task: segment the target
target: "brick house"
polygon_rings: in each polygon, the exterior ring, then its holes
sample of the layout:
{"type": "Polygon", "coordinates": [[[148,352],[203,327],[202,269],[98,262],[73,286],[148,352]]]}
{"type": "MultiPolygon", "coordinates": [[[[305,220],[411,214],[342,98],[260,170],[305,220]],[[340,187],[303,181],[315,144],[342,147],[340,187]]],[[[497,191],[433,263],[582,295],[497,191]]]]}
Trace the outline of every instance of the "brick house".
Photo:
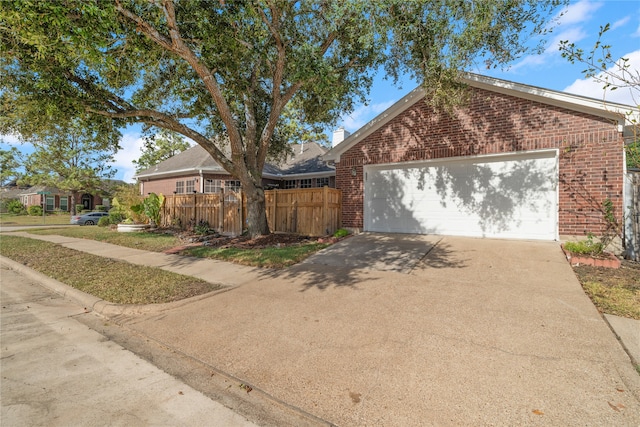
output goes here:
{"type": "Polygon", "coordinates": [[[324,158],[336,165],[336,187],[343,191],[343,226],[368,231],[454,235],[484,237],[552,240],[567,236],[602,235],[607,225],[604,213],[608,209],[618,223],[622,222],[625,203],[623,191],[625,164],[623,145],[629,132],[624,115],[630,111],[637,116],[639,111],[630,106],[607,103],[593,99],[467,73],[464,80],[470,89],[470,101],[450,114],[434,110],[424,102],[424,92],[417,88],[327,153],[324,158]]]}
{"type": "MultiPolygon", "coordinates": [[[[135,177],[139,184],[141,195],[150,193],[163,194],[214,193],[226,189],[237,191],[240,187],[240,182],[223,169],[202,147],[196,145],[146,170],[139,172],[135,177]]],[[[281,162],[271,162],[266,164],[263,171],[263,184],[266,189],[292,189],[296,188],[335,187],[335,168],[326,164],[321,157],[328,150],[315,142],[301,144],[295,144],[291,145],[292,152],[281,162]]]]}
{"type": "Polygon", "coordinates": [[[82,191],[76,193],[75,200],[71,192],[61,190],[54,187],[39,185],[20,189],[12,192],[13,197],[17,199],[27,208],[33,205],[41,206],[45,207],[46,212],[60,211],[65,212],[70,212],[73,205],[81,205],[83,210],[94,210],[98,206],[104,206],[107,210],[110,206],[111,196],[116,187],[126,184],[120,180],[103,180],[101,188],[92,192],[82,191]]]}

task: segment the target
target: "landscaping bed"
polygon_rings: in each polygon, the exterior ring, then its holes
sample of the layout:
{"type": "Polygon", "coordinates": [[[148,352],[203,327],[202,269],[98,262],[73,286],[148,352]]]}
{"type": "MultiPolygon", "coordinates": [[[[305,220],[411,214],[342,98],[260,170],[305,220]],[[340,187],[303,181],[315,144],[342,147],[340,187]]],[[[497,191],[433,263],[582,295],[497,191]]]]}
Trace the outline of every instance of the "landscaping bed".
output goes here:
{"type": "Polygon", "coordinates": [[[573,270],[586,292],[600,312],[640,320],[640,263],[623,260],[620,267],[616,269],[612,268],[600,267],[585,265],[573,266],[573,270]]]}

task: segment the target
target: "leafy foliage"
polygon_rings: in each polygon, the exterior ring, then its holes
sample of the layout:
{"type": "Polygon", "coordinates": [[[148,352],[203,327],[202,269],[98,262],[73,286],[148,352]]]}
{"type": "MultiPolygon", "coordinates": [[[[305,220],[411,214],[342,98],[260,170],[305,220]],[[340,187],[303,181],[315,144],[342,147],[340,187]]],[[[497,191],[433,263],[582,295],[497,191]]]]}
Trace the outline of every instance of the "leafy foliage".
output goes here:
{"type": "Polygon", "coordinates": [[[32,205],[28,207],[27,211],[30,216],[42,216],[43,212],[43,210],[41,206],[37,205],[32,205]]]}
{"type": "Polygon", "coordinates": [[[602,253],[604,249],[604,245],[600,242],[597,242],[592,234],[589,234],[586,240],[574,241],[565,242],[564,246],[566,250],[572,253],[578,254],[593,255],[597,255],[602,253]]]}
{"type": "Polygon", "coordinates": [[[261,177],[265,159],[287,146],[281,142],[297,132],[285,114],[288,104],[306,124],[332,124],[343,113],[352,111],[356,102],[365,102],[374,74],[382,65],[393,80],[406,73],[423,82],[433,103],[464,98],[461,86],[457,83],[459,72],[479,59],[491,67],[510,62],[529,49],[530,35],[545,34],[549,17],[562,0],[525,0],[521,1],[485,0],[470,2],[455,0],[426,1],[384,0],[271,1],[259,0],[250,2],[185,0],[100,2],[79,0],[61,2],[6,0],[0,3],[0,66],[4,74],[0,87],[0,133],[32,134],[48,128],[50,122],[59,123],[91,113],[84,121],[92,126],[105,125],[104,119],[112,119],[114,128],[134,122],[183,134],[200,145],[228,172],[240,181],[247,197],[249,233],[253,235],[268,233],[261,177]]]}
{"type": "Polygon", "coordinates": [[[23,204],[17,199],[6,199],[2,201],[3,209],[7,212],[15,215],[19,215],[26,214],[27,212],[23,204]]]}
{"type": "Polygon", "coordinates": [[[136,171],[139,172],[149,168],[189,148],[189,143],[185,141],[183,136],[175,132],[164,129],[160,129],[157,133],[144,138],[144,145],[142,149],[142,154],[138,160],[131,161],[136,165],[136,171]]]}
{"type": "Polygon", "coordinates": [[[158,195],[155,193],[151,193],[144,199],[142,205],[144,214],[148,217],[151,222],[156,225],[159,225],[161,221],[161,209],[164,203],[164,197],[162,194],[158,195]]]}
{"type": "Polygon", "coordinates": [[[20,175],[19,170],[21,165],[22,155],[16,147],[12,147],[8,150],[4,150],[0,149],[0,186],[3,186],[12,181],[18,179],[20,175]]]}

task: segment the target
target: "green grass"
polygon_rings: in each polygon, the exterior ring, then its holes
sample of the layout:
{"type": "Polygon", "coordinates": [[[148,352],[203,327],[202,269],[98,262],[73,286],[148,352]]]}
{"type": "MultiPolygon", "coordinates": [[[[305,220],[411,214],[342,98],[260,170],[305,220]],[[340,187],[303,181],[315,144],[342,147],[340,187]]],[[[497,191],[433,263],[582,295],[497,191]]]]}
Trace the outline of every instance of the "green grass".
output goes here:
{"type": "Polygon", "coordinates": [[[621,286],[606,286],[596,281],[583,282],[583,287],[596,306],[604,313],[640,320],[640,290],[636,290],[621,286]]]}
{"type": "Polygon", "coordinates": [[[212,284],[199,279],[166,271],[156,268],[137,265],[93,255],[67,248],[48,242],[15,236],[4,235],[0,237],[0,254],[75,288],[110,302],[122,304],[149,304],[175,301],[220,289],[220,285],[212,284]]]}
{"type": "Polygon", "coordinates": [[[307,244],[277,248],[277,247],[256,249],[223,248],[197,247],[188,249],[183,252],[184,254],[203,258],[208,258],[233,262],[250,266],[269,268],[284,268],[295,264],[303,260],[312,254],[330,245],[318,243],[307,244]]]}
{"type": "Polygon", "coordinates": [[[58,235],[68,237],[81,238],[114,244],[126,247],[157,252],[161,252],[165,250],[180,245],[179,239],[170,234],[144,232],[122,233],[110,229],[106,227],[88,226],[71,227],[46,229],[32,229],[26,231],[32,234],[45,235],[58,235]]]}
{"type": "Polygon", "coordinates": [[[43,220],[43,216],[16,215],[5,213],[0,213],[0,225],[7,226],[37,225],[68,225],[70,221],[70,213],[58,214],[47,214],[43,220]]]}

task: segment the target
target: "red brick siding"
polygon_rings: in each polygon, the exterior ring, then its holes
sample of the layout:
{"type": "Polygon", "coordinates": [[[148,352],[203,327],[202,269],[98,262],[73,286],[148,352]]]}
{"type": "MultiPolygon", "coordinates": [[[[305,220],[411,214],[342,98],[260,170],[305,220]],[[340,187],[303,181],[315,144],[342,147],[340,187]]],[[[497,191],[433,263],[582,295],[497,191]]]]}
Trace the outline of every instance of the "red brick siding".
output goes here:
{"type": "Polygon", "coordinates": [[[619,222],[622,216],[623,160],[623,141],[616,124],[610,120],[547,105],[532,101],[474,88],[470,103],[464,108],[457,109],[454,114],[436,113],[421,100],[343,154],[336,166],[336,187],[343,190],[343,225],[360,229],[363,225],[363,165],[367,165],[485,154],[490,154],[554,148],[559,150],[559,235],[580,235],[590,232],[598,234],[603,230],[602,202],[608,198],[613,202],[615,216],[619,222]]]}

